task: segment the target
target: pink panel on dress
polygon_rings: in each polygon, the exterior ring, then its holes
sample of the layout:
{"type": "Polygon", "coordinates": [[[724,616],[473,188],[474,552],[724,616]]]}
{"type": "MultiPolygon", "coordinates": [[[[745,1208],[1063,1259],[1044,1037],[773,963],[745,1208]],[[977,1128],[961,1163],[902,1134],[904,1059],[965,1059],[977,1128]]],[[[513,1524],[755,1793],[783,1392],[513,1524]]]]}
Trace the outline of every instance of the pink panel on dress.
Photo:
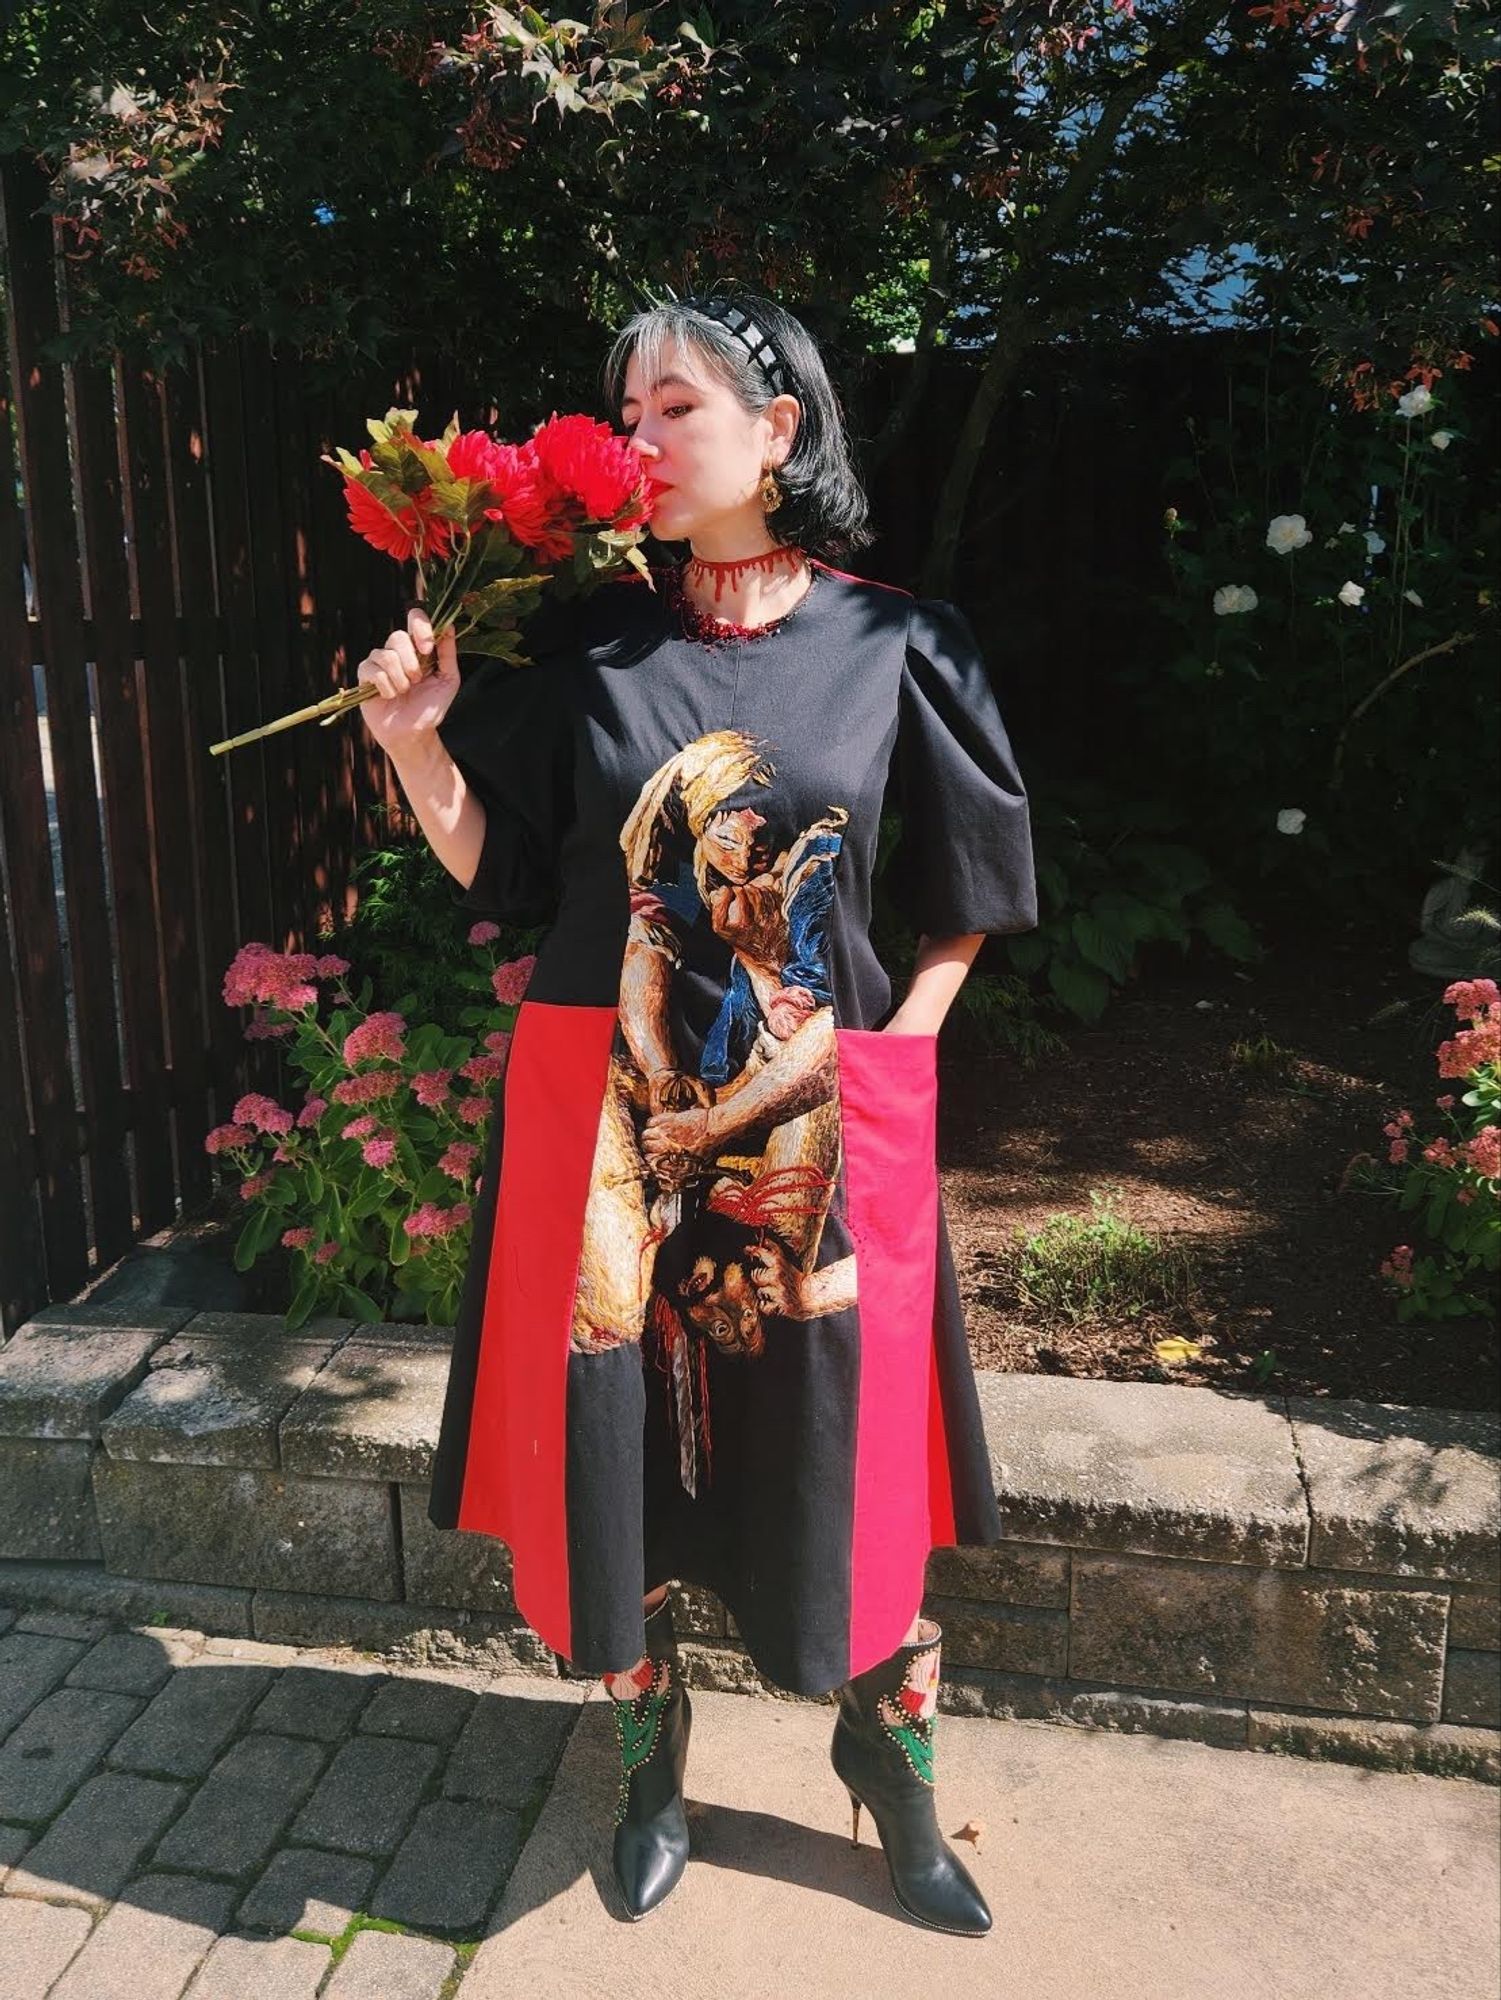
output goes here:
{"type": "Polygon", "coordinates": [[[930,1399],[934,1389],[934,1313],[938,1207],[936,1152],[936,1036],[836,1028],[848,1221],[855,1254],[861,1346],[853,1528],[849,1670],[852,1675],[886,1657],[899,1645],[920,1605],[930,1540],[930,1399]]]}
{"type": "Polygon", "coordinates": [[[504,1118],[499,1185],[483,1315],[479,1362],[458,1526],[504,1538],[514,1552],[514,1597],[524,1618],[556,1652],[570,1658],[571,1626],[565,1480],[567,1380],[571,1325],[586,1206],[617,1009],[527,1001],[518,1010],[504,1081],[504,1118]]]}

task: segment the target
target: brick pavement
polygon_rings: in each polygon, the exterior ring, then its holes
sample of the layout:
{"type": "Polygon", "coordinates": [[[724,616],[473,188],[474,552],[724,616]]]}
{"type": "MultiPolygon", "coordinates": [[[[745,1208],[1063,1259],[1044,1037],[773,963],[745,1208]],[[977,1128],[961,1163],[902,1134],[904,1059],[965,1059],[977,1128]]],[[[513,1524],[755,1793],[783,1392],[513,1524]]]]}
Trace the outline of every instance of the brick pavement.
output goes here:
{"type": "Polygon", "coordinates": [[[567,1680],[396,1666],[351,1654],[326,1653],[0,1606],[0,2000],[451,2000],[506,1886],[589,1688],[567,1680]]]}

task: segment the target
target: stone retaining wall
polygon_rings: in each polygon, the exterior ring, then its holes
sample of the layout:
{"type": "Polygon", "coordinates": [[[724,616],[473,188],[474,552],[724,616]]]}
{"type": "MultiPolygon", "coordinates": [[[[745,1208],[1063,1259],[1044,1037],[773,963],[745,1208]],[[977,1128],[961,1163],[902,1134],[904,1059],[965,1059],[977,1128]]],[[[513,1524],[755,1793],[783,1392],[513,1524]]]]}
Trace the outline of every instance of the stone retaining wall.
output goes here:
{"type": "MultiPolygon", "coordinates": [[[[979,1383],[1007,1539],[993,1548],[935,1551],[925,1608],[944,1625],[944,1707],[952,1712],[1046,1719],[1501,1780],[1501,1423],[1485,1414],[984,1372],[979,1383]]],[[[504,1544],[432,1529],[426,1491],[447,1365],[446,1330],[317,1320],[290,1336],[277,1316],[80,1305],[48,1308],[0,1349],[0,1599],[252,1637],[547,1672],[560,1664],[515,1612],[504,1544]]],[[[678,1591],[679,1624],[691,1684],[756,1691],[760,1685],[722,1607],[704,1591],[678,1591]]]]}

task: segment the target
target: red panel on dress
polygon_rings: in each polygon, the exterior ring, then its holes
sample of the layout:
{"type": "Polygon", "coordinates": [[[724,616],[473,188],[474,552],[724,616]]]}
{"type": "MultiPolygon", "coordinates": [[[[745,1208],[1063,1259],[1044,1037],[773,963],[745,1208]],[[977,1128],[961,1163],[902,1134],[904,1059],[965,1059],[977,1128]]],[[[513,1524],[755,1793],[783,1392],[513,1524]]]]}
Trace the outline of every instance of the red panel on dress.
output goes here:
{"type": "Polygon", "coordinates": [[[836,1028],[849,1233],[854,1244],[860,1332],[860,1376],[852,1542],[849,1670],[852,1675],[885,1658],[900,1644],[920,1605],[932,1527],[930,1489],[949,1477],[939,1416],[939,1465],[931,1463],[935,1379],[934,1328],[938,1202],[936,1154],[936,1036],[836,1028]]]}
{"type": "Polygon", "coordinates": [[[504,1538],[514,1555],[514,1593],[520,1613],[556,1652],[572,1657],[565,1476],[567,1383],[571,1324],[587,1197],[617,1009],[523,1001],[517,1014],[504,1081],[502,1156],[472,1419],[458,1527],[504,1538]]]}

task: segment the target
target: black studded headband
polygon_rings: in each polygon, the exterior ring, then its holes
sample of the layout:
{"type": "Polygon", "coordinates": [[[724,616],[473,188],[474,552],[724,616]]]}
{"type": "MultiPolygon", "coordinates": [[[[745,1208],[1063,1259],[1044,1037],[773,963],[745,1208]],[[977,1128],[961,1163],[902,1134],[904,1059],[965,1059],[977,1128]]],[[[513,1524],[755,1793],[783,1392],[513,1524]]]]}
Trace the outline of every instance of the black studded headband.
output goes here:
{"type": "Polygon", "coordinates": [[[716,295],[689,297],[676,301],[722,323],[739,339],[777,394],[786,393],[789,370],[771,340],[754,319],[732,300],[716,295]]]}

